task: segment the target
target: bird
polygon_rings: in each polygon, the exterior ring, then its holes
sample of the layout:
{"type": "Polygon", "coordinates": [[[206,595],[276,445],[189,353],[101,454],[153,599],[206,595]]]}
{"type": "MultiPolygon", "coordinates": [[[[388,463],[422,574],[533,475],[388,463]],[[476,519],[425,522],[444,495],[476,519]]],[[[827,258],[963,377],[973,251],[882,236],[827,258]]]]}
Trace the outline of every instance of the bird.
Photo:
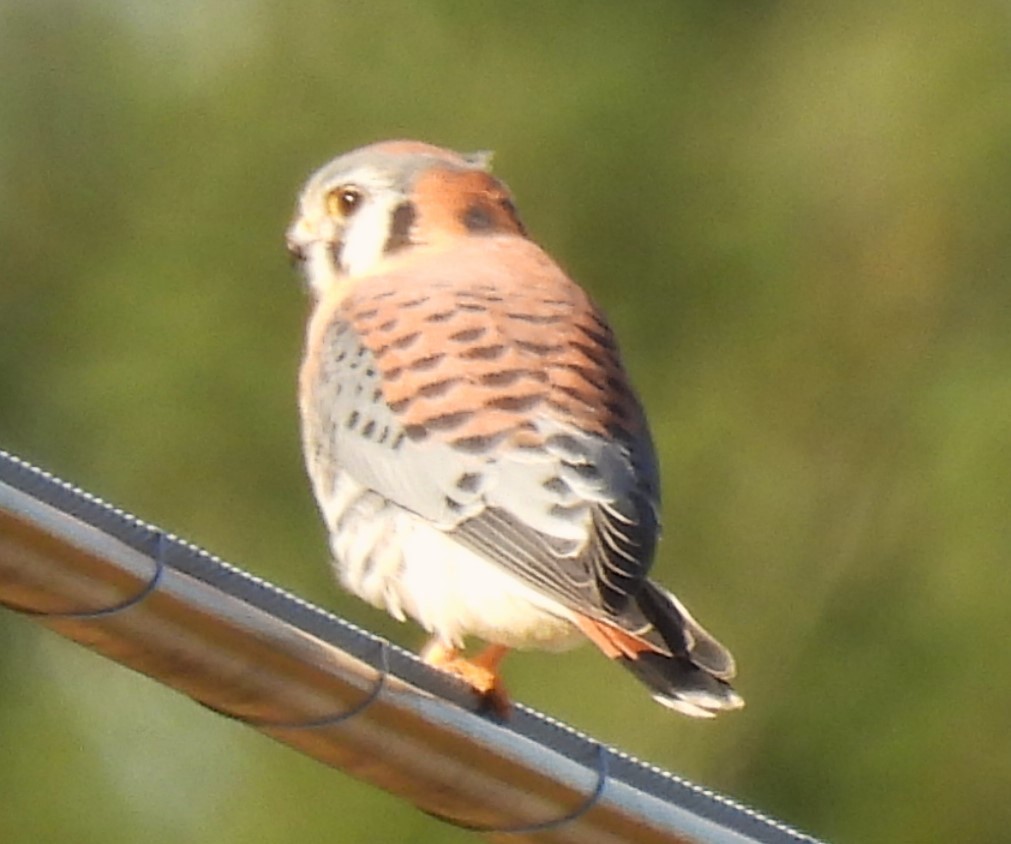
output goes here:
{"type": "Polygon", "coordinates": [[[744,704],[729,682],[735,675],[735,660],[670,591],[649,577],[659,532],[660,485],[656,453],[642,405],[628,378],[611,325],[592,299],[527,233],[508,187],[490,171],[490,153],[460,153],[420,141],[389,139],[342,154],[312,174],[302,190],[286,238],[289,255],[301,270],[311,303],[298,388],[303,450],[308,476],[329,536],[335,575],[344,588],[402,621],[410,616],[430,634],[420,657],[468,683],[490,711],[508,715],[511,703],[501,676],[501,660],[510,650],[564,651],[587,640],[638,678],[660,704],[701,719],[744,704]],[[471,636],[487,644],[480,653],[467,657],[465,644],[471,636]]]}

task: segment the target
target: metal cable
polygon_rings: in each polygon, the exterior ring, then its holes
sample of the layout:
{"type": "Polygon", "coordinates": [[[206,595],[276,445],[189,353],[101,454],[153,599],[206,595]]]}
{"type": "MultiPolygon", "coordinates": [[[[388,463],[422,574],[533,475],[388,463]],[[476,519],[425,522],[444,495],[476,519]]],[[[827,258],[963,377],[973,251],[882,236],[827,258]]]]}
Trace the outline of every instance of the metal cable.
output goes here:
{"type": "Polygon", "coordinates": [[[420,662],[416,657],[105,503],[0,450],[0,603],[188,694],[203,705],[402,796],[432,816],[485,835],[535,841],[602,842],[631,841],[662,844],[818,844],[814,840],[756,812],[603,745],[519,704],[506,725],[479,715],[480,700],[462,683],[420,662]],[[377,764],[376,753],[396,753],[387,765],[377,764]]]}

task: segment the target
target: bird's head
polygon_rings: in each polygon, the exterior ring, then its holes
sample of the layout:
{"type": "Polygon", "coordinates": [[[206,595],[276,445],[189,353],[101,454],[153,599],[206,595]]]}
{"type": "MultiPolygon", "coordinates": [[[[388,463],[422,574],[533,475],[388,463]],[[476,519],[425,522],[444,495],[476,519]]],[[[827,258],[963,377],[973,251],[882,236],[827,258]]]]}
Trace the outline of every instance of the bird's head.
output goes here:
{"type": "Polygon", "coordinates": [[[299,264],[314,296],[320,299],[332,290],[343,288],[348,279],[373,273],[418,248],[439,249],[459,237],[525,233],[507,188],[489,172],[490,153],[462,154],[416,141],[387,141],[360,148],[334,159],[311,176],[300,195],[294,219],[287,232],[287,247],[294,261],[299,264]]]}

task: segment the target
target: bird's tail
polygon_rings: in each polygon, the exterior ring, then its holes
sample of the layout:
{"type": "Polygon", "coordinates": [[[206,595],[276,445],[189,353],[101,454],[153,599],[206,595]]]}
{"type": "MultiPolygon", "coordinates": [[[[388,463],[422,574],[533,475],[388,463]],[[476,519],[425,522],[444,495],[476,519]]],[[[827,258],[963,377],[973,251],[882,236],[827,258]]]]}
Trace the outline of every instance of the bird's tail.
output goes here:
{"type": "Polygon", "coordinates": [[[608,655],[620,662],[651,690],[655,700],[668,707],[693,717],[709,718],[721,711],[741,708],[745,703],[728,682],[737,673],[732,654],[700,625],[674,595],[648,580],[633,598],[634,606],[630,606],[620,621],[620,626],[599,620],[581,619],[580,626],[590,639],[608,655]]]}

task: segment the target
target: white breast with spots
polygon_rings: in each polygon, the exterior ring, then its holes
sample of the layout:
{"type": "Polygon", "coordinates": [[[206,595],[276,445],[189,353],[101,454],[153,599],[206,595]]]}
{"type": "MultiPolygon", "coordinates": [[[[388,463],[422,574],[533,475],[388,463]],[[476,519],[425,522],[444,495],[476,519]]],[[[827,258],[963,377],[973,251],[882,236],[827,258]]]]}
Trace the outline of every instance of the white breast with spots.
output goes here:
{"type": "Polygon", "coordinates": [[[584,640],[571,621],[571,611],[450,538],[439,528],[356,483],[348,474],[339,471],[331,494],[322,499],[325,518],[331,533],[331,545],[337,575],[346,589],[402,620],[409,615],[448,644],[461,645],[464,636],[473,635],[490,642],[523,649],[563,650],[584,640]]]}

